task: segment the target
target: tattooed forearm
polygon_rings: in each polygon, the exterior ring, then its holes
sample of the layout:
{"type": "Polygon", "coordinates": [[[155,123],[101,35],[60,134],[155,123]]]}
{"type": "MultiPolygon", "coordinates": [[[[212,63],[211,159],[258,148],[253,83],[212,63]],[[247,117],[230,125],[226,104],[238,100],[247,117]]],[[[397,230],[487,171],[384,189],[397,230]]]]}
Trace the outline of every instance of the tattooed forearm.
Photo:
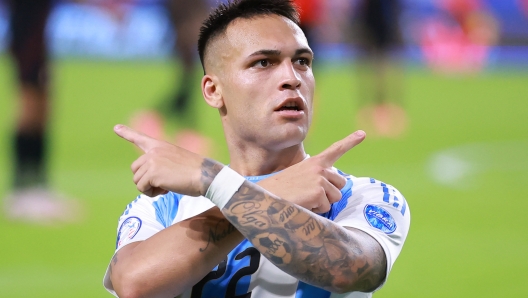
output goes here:
{"type": "Polygon", "coordinates": [[[227,219],[266,257],[285,272],[310,284],[335,292],[362,291],[371,291],[377,288],[385,278],[386,261],[384,252],[375,240],[363,232],[353,229],[349,231],[328,220],[294,204],[274,196],[256,185],[245,182],[222,210],[227,219]]]}
{"type": "Polygon", "coordinates": [[[206,192],[213,180],[220,171],[224,167],[222,164],[215,161],[211,159],[205,158],[202,164],[201,169],[201,182],[200,189],[202,194],[205,194],[206,192]]]}

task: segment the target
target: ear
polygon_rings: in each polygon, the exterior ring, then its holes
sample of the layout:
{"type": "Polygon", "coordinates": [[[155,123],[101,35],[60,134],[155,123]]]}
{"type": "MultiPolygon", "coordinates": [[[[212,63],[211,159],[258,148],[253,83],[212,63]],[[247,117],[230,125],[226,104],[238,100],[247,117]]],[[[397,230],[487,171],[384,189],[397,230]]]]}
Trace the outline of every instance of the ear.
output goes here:
{"type": "Polygon", "coordinates": [[[219,85],[219,81],[217,77],[213,75],[206,75],[202,79],[201,84],[203,97],[209,106],[219,109],[223,107],[224,105],[221,89],[219,85]]]}

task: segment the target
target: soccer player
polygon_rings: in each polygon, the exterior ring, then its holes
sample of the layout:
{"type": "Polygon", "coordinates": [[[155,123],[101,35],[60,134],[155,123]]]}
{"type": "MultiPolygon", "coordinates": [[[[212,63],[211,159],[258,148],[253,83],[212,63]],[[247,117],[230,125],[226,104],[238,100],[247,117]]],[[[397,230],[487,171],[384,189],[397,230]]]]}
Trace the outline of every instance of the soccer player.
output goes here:
{"type": "Polygon", "coordinates": [[[18,91],[18,104],[17,117],[13,139],[14,162],[13,169],[13,188],[11,193],[7,195],[4,204],[5,212],[8,218],[40,224],[44,224],[74,220],[80,209],[76,201],[66,200],[60,195],[49,189],[47,175],[48,119],[50,115],[49,82],[49,62],[45,34],[45,28],[52,6],[52,0],[33,1],[29,0],[12,0],[7,2],[10,12],[10,52],[17,75],[18,91]]]}
{"type": "Polygon", "coordinates": [[[178,90],[171,103],[172,111],[177,113],[186,114],[191,95],[191,90],[194,80],[196,56],[196,41],[199,33],[200,23],[203,18],[207,16],[208,9],[205,0],[192,1],[186,0],[170,0],[165,3],[170,19],[177,35],[175,46],[175,54],[180,58],[182,66],[182,72],[180,79],[178,90]]]}
{"type": "Polygon", "coordinates": [[[402,46],[402,40],[399,28],[399,18],[401,13],[402,5],[400,0],[364,0],[359,2],[357,11],[358,27],[360,35],[360,57],[363,62],[359,86],[361,91],[359,111],[356,118],[360,127],[367,128],[380,137],[399,138],[407,128],[407,114],[404,108],[402,83],[403,71],[395,54],[402,46]]]}
{"type": "Polygon", "coordinates": [[[164,6],[169,16],[173,28],[177,35],[173,50],[173,58],[179,60],[181,67],[175,68],[179,73],[179,79],[176,85],[177,90],[171,95],[168,101],[163,102],[157,110],[153,109],[140,110],[132,115],[130,123],[131,127],[150,136],[158,138],[165,138],[166,120],[177,119],[182,128],[177,131],[173,140],[178,146],[202,155],[208,155],[212,153],[213,141],[200,133],[196,126],[196,114],[190,104],[193,95],[197,57],[197,41],[202,20],[208,15],[207,0],[165,0],[164,6]]]}
{"type": "Polygon", "coordinates": [[[310,157],[304,151],[303,142],[311,122],[313,98],[315,83],[311,68],[313,54],[298,24],[297,13],[289,0],[240,0],[221,5],[204,21],[199,40],[199,51],[205,74],[202,80],[202,91],[205,101],[219,112],[230,154],[230,165],[226,166],[168,143],[148,137],[122,125],[113,128],[118,135],[138,146],[145,153],[133,163],[134,181],[143,194],[127,206],[119,221],[116,250],[104,278],[104,286],[112,293],[120,297],[248,297],[258,298],[279,297],[337,297],[335,293],[346,293],[345,297],[368,297],[383,285],[406,239],[410,222],[409,208],[404,198],[395,188],[371,178],[357,178],[335,169],[333,165],[341,156],[364,139],[364,132],[358,131],[339,141],[318,155],[310,157]]]}

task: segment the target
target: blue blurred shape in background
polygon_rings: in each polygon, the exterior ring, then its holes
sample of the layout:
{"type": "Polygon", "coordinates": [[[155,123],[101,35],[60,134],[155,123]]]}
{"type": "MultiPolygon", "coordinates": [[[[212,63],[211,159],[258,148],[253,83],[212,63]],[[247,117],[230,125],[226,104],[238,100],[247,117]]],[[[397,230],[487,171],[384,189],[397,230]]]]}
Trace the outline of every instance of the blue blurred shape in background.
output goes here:
{"type": "MultiPolygon", "coordinates": [[[[105,1],[95,1],[91,4],[79,4],[63,1],[58,1],[48,23],[48,33],[52,53],[58,57],[79,57],[113,59],[156,59],[169,57],[175,37],[161,0],[141,1],[126,1],[120,14],[115,14],[99,6],[105,1]]],[[[497,20],[499,33],[497,44],[489,52],[488,65],[506,64],[517,65],[528,65],[528,6],[524,0],[482,0],[481,5],[497,20]]],[[[400,24],[404,40],[407,46],[404,53],[405,57],[413,61],[423,61],[418,31],[427,20],[438,19],[444,22],[451,21],[437,0],[405,0],[400,24]]],[[[318,47],[319,55],[327,59],[353,58],[355,52],[354,43],[346,40],[328,41],[322,40],[318,47]]],[[[8,14],[4,4],[0,2],[0,51],[6,51],[8,36],[7,20],[8,14]]],[[[327,5],[343,5],[343,9],[353,10],[358,0],[351,0],[351,4],[338,4],[344,1],[326,0],[327,5]]],[[[342,14],[344,17],[353,15],[353,11],[342,14]]]]}

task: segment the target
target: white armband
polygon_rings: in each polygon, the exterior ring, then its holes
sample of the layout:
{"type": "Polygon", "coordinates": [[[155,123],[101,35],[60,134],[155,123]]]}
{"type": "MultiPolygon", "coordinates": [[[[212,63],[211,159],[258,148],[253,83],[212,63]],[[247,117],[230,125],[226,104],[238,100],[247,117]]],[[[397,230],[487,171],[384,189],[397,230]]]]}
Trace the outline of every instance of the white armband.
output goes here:
{"type": "Polygon", "coordinates": [[[222,210],[223,208],[232,197],[239,189],[240,187],[246,179],[242,176],[227,166],[224,167],[216,176],[213,180],[208,189],[205,196],[213,202],[217,206],[222,210]]]}

